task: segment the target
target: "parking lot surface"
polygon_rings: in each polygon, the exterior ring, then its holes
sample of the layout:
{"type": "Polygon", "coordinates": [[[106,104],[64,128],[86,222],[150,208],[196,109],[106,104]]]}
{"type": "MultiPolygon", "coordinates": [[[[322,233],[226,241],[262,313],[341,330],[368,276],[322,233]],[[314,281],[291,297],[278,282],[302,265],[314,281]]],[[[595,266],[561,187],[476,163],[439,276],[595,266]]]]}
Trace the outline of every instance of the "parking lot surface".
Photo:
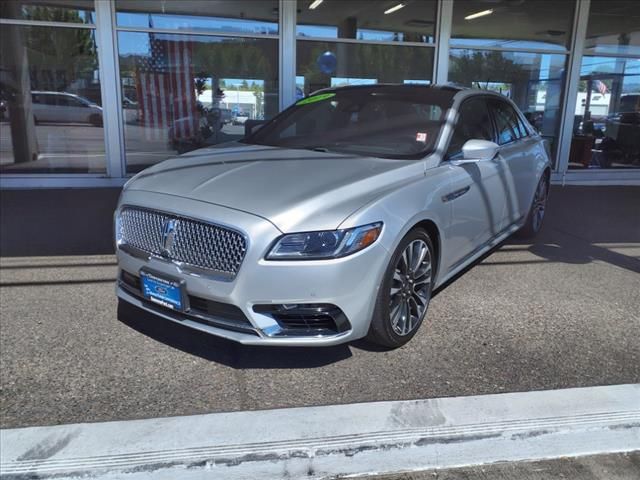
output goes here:
{"type": "Polygon", "coordinates": [[[515,479],[522,480],[630,480],[637,479],[640,471],[640,452],[633,452],[607,455],[600,455],[572,458],[562,458],[544,461],[504,463],[452,469],[430,470],[425,472],[366,477],[369,480],[511,480],[515,479]]]}
{"type": "Polygon", "coordinates": [[[6,257],[1,260],[0,317],[0,428],[101,421],[254,409],[451,396],[640,382],[640,188],[553,188],[546,225],[534,244],[510,240],[439,292],[430,305],[429,320],[407,346],[394,351],[377,351],[362,343],[317,349],[248,348],[201,334],[141,313],[119,317],[114,293],[115,259],[110,255],[27,257],[6,257]]]}

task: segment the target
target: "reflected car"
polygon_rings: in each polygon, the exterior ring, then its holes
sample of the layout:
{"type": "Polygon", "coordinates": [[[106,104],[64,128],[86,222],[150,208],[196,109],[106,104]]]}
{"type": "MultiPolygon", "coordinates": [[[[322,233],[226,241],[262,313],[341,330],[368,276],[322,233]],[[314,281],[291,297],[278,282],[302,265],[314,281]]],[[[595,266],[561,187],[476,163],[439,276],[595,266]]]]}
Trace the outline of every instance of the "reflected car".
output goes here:
{"type": "Polygon", "coordinates": [[[542,139],[511,100],[490,92],[441,86],[403,85],[368,85],[321,90],[299,101],[238,142],[197,150],[153,166],[136,175],[125,185],[114,217],[118,264],[117,292],[123,313],[146,312],[200,331],[250,345],[328,346],[363,338],[387,348],[399,347],[411,339],[424,323],[421,333],[428,334],[427,314],[432,292],[515,232],[531,237],[540,230],[545,213],[551,166],[542,139]]]}
{"type": "Polygon", "coordinates": [[[86,123],[98,127],[103,126],[103,117],[102,108],[89,100],[80,96],[73,94],[64,92],[44,91],[32,91],[32,105],[35,123],[86,123]]]}
{"type": "Polygon", "coordinates": [[[240,112],[232,118],[232,124],[235,125],[244,125],[244,124],[249,118],[249,116],[241,112],[240,112]]]}

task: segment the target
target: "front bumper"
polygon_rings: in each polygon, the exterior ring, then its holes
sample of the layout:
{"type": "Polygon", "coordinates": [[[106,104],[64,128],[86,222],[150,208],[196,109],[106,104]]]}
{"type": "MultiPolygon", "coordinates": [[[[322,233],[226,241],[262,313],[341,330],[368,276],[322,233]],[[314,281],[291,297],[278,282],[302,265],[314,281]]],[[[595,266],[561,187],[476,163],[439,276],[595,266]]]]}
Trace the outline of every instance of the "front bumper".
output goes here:
{"type": "Polygon", "coordinates": [[[145,268],[167,276],[183,280],[187,294],[193,297],[236,307],[246,319],[245,325],[226,321],[224,314],[204,315],[196,310],[181,313],[147,302],[133,289],[120,280],[117,288],[117,295],[122,300],[161,317],[207,333],[249,345],[314,346],[329,346],[354,340],[367,335],[379,284],[389,256],[379,239],[374,245],[353,255],[339,259],[315,261],[266,261],[264,257],[274,240],[283,233],[265,219],[246,213],[189,199],[171,197],[169,204],[165,195],[135,191],[126,193],[125,203],[154,209],[159,205],[172,205],[158,209],[235,227],[243,232],[249,240],[246,254],[240,270],[234,279],[228,280],[182,271],[179,266],[155,257],[144,259],[133,256],[121,250],[117,251],[120,279],[123,271],[138,277],[140,269],[145,268]],[[304,305],[308,304],[336,306],[345,316],[347,327],[341,330],[306,335],[286,329],[269,311],[269,305],[304,305]]]}

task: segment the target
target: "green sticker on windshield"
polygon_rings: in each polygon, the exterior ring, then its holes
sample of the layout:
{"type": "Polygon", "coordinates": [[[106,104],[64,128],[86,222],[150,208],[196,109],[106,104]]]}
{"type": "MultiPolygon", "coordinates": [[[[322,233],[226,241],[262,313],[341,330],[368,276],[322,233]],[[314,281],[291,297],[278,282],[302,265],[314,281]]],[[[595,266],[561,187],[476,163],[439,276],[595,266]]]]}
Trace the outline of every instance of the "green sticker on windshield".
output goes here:
{"type": "Polygon", "coordinates": [[[337,94],[333,93],[323,93],[325,94],[321,94],[305,98],[297,102],[296,105],[304,105],[321,101],[334,97],[337,94]]]}

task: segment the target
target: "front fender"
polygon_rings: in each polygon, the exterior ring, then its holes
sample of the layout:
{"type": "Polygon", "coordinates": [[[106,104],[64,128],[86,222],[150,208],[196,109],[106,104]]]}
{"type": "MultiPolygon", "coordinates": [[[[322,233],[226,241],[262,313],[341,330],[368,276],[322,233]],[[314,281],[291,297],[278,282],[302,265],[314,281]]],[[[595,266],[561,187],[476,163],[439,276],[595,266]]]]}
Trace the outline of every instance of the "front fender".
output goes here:
{"type": "Polygon", "coordinates": [[[452,213],[450,202],[443,202],[442,198],[447,192],[450,172],[444,167],[436,167],[426,171],[424,176],[409,184],[405,184],[373,200],[352,214],[341,224],[339,228],[348,228],[379,221],[384,223],[383,234],[379,240],[391,256],[404,236],[416,225],[428,220],[437,226],[440,238],[439,264],[450,255],[446,247],[446,225],[450,222],[452,213]]]}

